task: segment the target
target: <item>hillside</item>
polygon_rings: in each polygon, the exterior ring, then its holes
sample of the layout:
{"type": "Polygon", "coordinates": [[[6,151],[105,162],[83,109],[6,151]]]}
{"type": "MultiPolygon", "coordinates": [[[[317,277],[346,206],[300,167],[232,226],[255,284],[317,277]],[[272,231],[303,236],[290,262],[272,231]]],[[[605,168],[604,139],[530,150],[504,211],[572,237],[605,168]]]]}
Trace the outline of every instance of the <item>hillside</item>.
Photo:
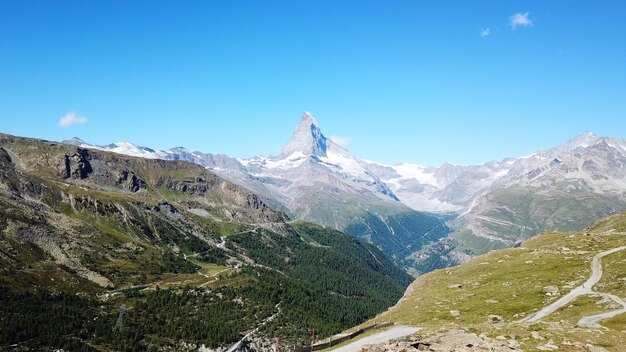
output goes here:
{"type": "Polygon", "coordinates": [[[411,279],[376,248],[339,232],[304,222],[292,222],[285,214],[271,209],[257,195],[224,180],[199,165],[180,161],[151,160],[45,141],[4,135],[0,136],[0,314],[0,349],[63,348],[67,350],[191,350],[203,345],[213,348],[229,346],[250,332],[254,332],[244,344],[280,346],[303,343],[313,326],[320,336],[328,335],[367,319],[391,305],[399,298],[411,279]]]}
{"type": "Polygon", "coordinates": [[[622,351],[626,343],[626,313],[626,307],[621,304],[626,296],[626,212],[605,218],[583,232],[552,232],[544,233],[524,243],[520,247],[495,251],[477,257],[465,264],[455,267],[437,270],[422,276],[412,283],[401,300],[376,320],[390,320],[400,324],[424,328],[417,335],[417,339],[432,343],[434,347],[455,340],[460,344],[474,342],[476,349],[487,346],[497,351],[517,349],[527,351],[544,350],[575,351],[599,351],[603,348],[609,351],[622,351]],[[600,269],[597,283],[590,282],[592,259],[601,252],[614,249],[598,260],[600,269]],[[591,316],[615,311],[616,316],[597,320],[591,316]],[[582,294],[569,301],[570,291],[582,294]],[[563,307],[550,304],[565,300],[563,307]],[[541,310],[541,314],[533,315],[541,310]]]}
{"type": "Polygon", "coordinates": [[[87,144],[79,139],[64,141],[70,144],[93,147],[146,158],[184,160],[202,165],[228,180],[258,194],[275,209],[283,210],[294,217],[337,229],[372,243],[412,274],[417,275],[439,268],[462,263],[475,256],[494,249],[509,248],[544,231],[574,231],[584,229],[603,217],[618,211],[626,210],[626,141],[609,137],[599,137],[590,132],[583,133],[560,145],[524,156],[507,158],[476,165],[457,165],[446,163],[436,168],[407,163],[386,165],[358,158],[323,134],[320,126],[312,115],[305,113],[281,155],[241,159],[190,150],[180,147],[159,151],[125,142],[120,142],[100,147],[87,144]]]}
{"type": "Polygon", "coordinates": [[[585,132],[556,147],[539,151],[523,157],[513,157],[477,165],[464,166],[448,164],[437,167],[426,167],[408,164],[389,166],[369,162],[365,165],[385,183],[406,204],[417,210],[444,211],[455,211],[456,217],[447,224],[454,230],[443,241],[426,246],[409,258],[414,266],[436,268],[464,262],[469,258],[493,249],[507,248],[532,237],[543,231],[575,231],[584,229],[603,217],[618,211],[626,210],[626,141],[608,137],[599,137],[590,132],[585,132]]]}
{"type": "Polygon", "coordinates": [[[285,143],[282,153],[272,156],[241,159],[190,150],[180,147],[159,151],[125,142],[119,142],[104,146],[89,145],[76,137],[63,143],[104,150],[151,159],[184,160],[204,166],[221,177],[252,191],[262,197],[265,202],[274,208],[285,212],[297,219],[309,221],[347,233],[375,245],[397,264],[414,274],[420,274],[430,270],[431,263],[424,264],[409,257],[424,246],[433,243],[446,236],[450,231],[445,222],[446,218],[438,215],[414,210],[402,203],[384,182],[366,168],[364,164],[346,149],[324,135],[316,119],[309,113],[305,112],[290,139],[285,143]]]}

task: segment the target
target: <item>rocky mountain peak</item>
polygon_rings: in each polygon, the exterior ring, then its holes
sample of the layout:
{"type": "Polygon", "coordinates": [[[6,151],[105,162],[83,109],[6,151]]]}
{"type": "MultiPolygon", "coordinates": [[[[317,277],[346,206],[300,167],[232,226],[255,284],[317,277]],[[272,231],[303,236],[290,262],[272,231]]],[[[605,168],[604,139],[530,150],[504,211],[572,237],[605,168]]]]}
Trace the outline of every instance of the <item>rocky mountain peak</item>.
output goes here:
{"type": "Polygon", "coordinates": [[[85,142],[81,139],[78,137],[72,137],[71,139],[62,141],[62,143],[67,144],[79,146],[85,144],[85,142]]]}
{"type": "Polygon", "coordinates": [[[571,151],[581,147],[585,148],[594,144],[598,140],[598,136],[593,133],[589,131],[586,131],[574,137],[566,142],[566,143],[559,147],[560,150],[565,151],[571,151]]]}
{"type": "Polygon", "coordinates": [[[302,116],[300,122],[297,127],[291,138],[284,147],[283,152],[283,156],[288,156],[298,152],[308,156],[326,156],[327,146],[327,138],[323,135],[319,126],[315,118],[310,113],[306,112],[302,116]]]}
{"type": "Polygon", "coordinates": [[[301,117],[301,124],[303,123],[309,125],[314,125],[319,127],[317,120],[307,111],[305,111],[301,117]]]}

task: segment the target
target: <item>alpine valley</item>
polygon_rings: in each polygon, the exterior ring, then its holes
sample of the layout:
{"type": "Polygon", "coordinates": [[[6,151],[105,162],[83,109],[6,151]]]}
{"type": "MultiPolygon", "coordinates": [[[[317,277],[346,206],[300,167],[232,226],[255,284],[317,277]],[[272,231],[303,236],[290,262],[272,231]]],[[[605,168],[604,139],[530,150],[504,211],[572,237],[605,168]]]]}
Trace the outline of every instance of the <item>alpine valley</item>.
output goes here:
{"type": "Polygon", "coordinates": [[[183,160],[199,164],[223,178],[258,194],[268,205],[293,217],[342,231],[373,244],[413,275],[419,275],[434,269],[465,262],[472,257],[493,249],[512,247],[546,230],[573,231],[585,228],[604,216],[626,209],[626,141],[607,137],[599,137],[588,131],[559,146],[520,157],[512,157],[479,165],[461,166],[447,163],[435,168],[412,164],[387,165],[359,159],[324,135],[316,119],[306,111],[291,138],[285,145],[280,155],[242,159],[190,150],[180,147],[159,151],[125,142],[101,146],[91,145],[77,138],[63,142],[85,148],[98,149],[151,159],[183,160]]]}
{"type": "Polygon", "coordinates": [[[327,336],[364,321],[394,304],[411,281],[410,276],[393,264],[377,248],[335,230],[300,221],[291,221],[286,214],[272,209],[256,195],[223,179],[199,165],[181,161],[145,159],[57,143],[0,134],[0,325],[0,350],[143,351],[218,350],[265,350],[278,346],[305,345],[312,327],[321,336],[327,336]]]}
{"type": "Polygon", "coordinates": [[[571,317],[583,319],[585,337],[596,346],[602,342],[593,330],[606,320],[610,327],[605,346],[612,348],[621,344],[620,306],[624,279],[620,257],[606,257],[607,282],[592,290],[602,277],[599,257],[623,250],[624,214],[611,216],[591,227],[598,219],[626,209],[626,141],[583,133],[563,145],[526,156],[470,166],[444,165],[434,168],[410,164],[386,165],[359,159],[324,135],[315,118],[306,112],[280,155],[242,159],[188,150],[182,147],[159,151],[126,142],[97,146],[76,138],[57,142],[0,134],[0,349],[21,350],[253,351],[291,350],[310,345],[312,332],[322,339],[368,322],[389,321],[408,325],[390,329],[387,333],[423,328],[432,343],[458,333],[461,341],[514,349],[522,345],[553,345],[517,341],[503,347],[498,340],[449,329],[469,328],[495,336],[502,320],[515,320],[510,334],[535,326],[543,337],[573,339],[574,335],[545,326],[518,324],[524,319],[541,320],[555,303],[562,309],[559,290],[603,297],[613,321],[591,314],[595,300],[585,299],[583,308],[571,317]],[[484,330],[484,321],[493,314],[498,326],[484,330]],[[522,290],[532,286],[532,294],[522,295],[522,290]]]}

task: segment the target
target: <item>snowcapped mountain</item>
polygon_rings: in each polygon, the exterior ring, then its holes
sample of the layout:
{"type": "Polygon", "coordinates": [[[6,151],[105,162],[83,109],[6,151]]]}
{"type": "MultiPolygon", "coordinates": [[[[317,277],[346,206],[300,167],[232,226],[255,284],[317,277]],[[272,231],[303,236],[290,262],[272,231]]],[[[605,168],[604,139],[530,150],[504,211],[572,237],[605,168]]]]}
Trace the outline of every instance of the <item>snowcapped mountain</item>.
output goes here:
{"type": "Polygon", "coordinates": [[[190,161],[208,168],[223,178],[252,190],[274,207],[285,211],[295,218],[308,220],[337,229],[374,243],[398,263],[417,273],[425,271],[425,268],[417,267],[406,261],[407,257],[425,245],[437,241],[449,232],[444,220],[439,216],[414,210],[402,203],[387,185],[347,150],[324,136],[318,123],[312,115],[305,112],[292,136],[285,145],[281,154],[276,156],[240,159],[189,150],[181,147],[158,151],[124,142],[101,146],[90,145],[77,138],[66,142],[88,148],[103,149],[118,153],[146,158],[190,161]]]}
{"type": "Polygon", "coordinates": [[[416,261],[427,263],[434,261],[445,264],[454,264],[491,249],[508,247],[546,230],[580,230],[592,224],[598,219],[614,212],[626,209],[626,141],[607,137],[598,137],[588,131],[561,145],[526,156],[472,166],[455,166],[446,164],[438,168],[411,167],[417,174],[402,172],[407,166],[382,167],[376,166],[372,168],[406,204],[418,209],[440,210],[435,206],[456,211],[457,217],[448,223],[456,231],[443,241],[413,257],[416,261]]]}
{"type": "Polygon", "coordinates": [[[370,172],[348,151],[323,135],[317,121],[309,113],[305,112],[296,130],[289,141],[285,144],[282,155],[274,157],[257,157],[245,160],[239,160],[241,164],[245,166],[249,174],[271,184],[279,186],[291,200],[297,199],[301,192],[300,187],[314,186],[323,183],[337,187],[343,187],[365,196],[375,196],[384,200],[398,202],[398,199],[384,182],[370,172]],[[321,181],[326,178],[326,182],[321,181]]]}
{"type": "Polygon", "coordinates": [[[463,212],[479,194],[508,172],[512,166],[512,160],[507,159],[501,162],[490,162],[482,165],[460,166],[447,163],[439,167],[427,167],[411,164],[402,164],[391,166],[379,164],[372,162],[364,162],[365,167],[387,184],[403,203],[419,211],[442,212],[463,212]]]}
{"type": "Polygon", "coordinates": [[[527,156],[488,162],[480,165],[460,166],[447,163],[439,167],[427,167],[411,164],[402,164],[391,166],[370,162],[362,162],[365,167],[389,186],[402,202],[417,210],[436,212],[456,212],[462,215],[469,213],[479,199],[494,188],[524,185],[545,185],[545,180],[552,175],[553,180],[564,180],[569,179],[584,180],[589,186],[597,191],[617,191],[625,189],[619,155],[626,155],[626,141],[604,137],[598,137],[589,131],[571,139],[564,144],[554,148],[537,152],[527,156]]]}
{"type": "Polygon", "coordinates": [[[101,146],[90,145],[77,138],[64,142],[72,144],[141,157],[189,161],[207,167],[225,179],[243,186],[263,197],[268,203],[298,219],[304,219],[341,230],[374,243],[398,262],[420,272],[461,261],[490,249],[510,246],[543,230],[578,230],[590,225],[593,221],[614,211],[626,209],[626,141],[596,135],[586,132],[557,147],[520,157],[488,162],[480,165],[461,166],[447,163],[435,168],[412,164],[386,165],[356,158],[347,150],[324,136],[316,119],[310,113],[304,113],[294,133],[285,145],[281,154],[276,156],[241,159],[189,150],[182,147],[159,151],[125,142],[101,146]],[[443,241],[438,241],[449,232],[447,224],[456,231],[443,241]]]}

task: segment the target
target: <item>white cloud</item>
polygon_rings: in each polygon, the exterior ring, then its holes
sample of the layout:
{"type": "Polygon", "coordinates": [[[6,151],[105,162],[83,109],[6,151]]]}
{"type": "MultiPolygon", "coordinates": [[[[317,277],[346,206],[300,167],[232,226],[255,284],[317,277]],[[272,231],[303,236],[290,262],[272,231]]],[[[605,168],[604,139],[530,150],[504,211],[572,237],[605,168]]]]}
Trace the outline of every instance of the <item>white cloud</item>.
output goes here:
{"type": "Polygon", "coordinates": [[[347,146],[350,142],[350,138],[349,137],[345,137],[333,135],[328,138],[335,143],[343,147],[347,146]]]}
{"type": "Polygon", "coordinates": [[[481,37],[486,37],[490,35],[491,33],[491,29],[488,27],[484,29],[480,32],[481,37]]]}
{"type": "Polygon", "coordinates": [[[60,127],[65,128],[71,127],[73,125],[80,125],[84,124],[88,121],[86,117],[77,115],[75,112],[70,112],[65,115],[66,116],[61,117],[58,123],[60,127]]]}
{"type": "Polygon", "coordinates": [[[514,30],[518,27],[530,27],[534,26],[532,21],[529,17],[529,12],[525,12],[527,13],[517,13],[509,17],[509,24],[512,28],[514,30]]]}

